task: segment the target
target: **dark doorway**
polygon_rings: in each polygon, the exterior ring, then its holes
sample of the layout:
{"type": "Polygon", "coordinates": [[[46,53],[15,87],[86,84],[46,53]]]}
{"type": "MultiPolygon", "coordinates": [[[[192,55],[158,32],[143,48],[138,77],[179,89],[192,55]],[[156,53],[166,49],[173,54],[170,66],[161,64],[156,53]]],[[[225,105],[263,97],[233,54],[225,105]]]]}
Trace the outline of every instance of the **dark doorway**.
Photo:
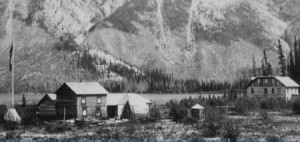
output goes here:
{"type": "Polygon", "coordinates": [[[110,118],[115,118],[113,117],[118,116],[118,112],[117,114],[118,110],[118,106],[107,106],[107,111],[109,119],[110,118]]]}

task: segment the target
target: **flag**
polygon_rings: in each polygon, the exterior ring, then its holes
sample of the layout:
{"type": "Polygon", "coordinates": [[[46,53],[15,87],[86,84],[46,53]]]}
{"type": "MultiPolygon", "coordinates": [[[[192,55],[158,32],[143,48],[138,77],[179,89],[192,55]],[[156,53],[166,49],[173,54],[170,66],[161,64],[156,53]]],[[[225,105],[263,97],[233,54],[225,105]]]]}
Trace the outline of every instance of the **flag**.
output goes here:
{"type": "Polygon", "coordinates": [[[9,67],[10,71],[12,71],[13,61],[14,63],[13,58],[14,58],[13,55],[14,57],[13,52],[14,49],[13,48],[13,43],[11,44],[10,55],[10,60],[9,67]]]}

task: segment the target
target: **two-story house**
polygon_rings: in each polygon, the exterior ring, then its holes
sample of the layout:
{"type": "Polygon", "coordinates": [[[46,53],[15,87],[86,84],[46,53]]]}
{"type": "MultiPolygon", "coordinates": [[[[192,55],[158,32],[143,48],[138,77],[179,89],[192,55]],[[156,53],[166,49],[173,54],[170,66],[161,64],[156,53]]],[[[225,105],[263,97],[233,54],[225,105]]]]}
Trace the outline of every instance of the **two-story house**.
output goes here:
{"type": "Polygon", "coordinates": [[[252,78],[251,82],[247,85],[247,96],[251,97],[255,97],[260,99],[269,98],[284,99],[287,101],[291,100],[293,94],[294,95],[298,95],[299,93],[299,86],[295,81],[288,77],[284,77],[272,76],[270,77],[264,76],[260,77],[256,77],[252,78]]]}
{"type": "Polygon", "coordinates": [[[76,118],[80,119],[89,117],[96,118],[106,118],[107,116],[106,103],[108,91],[98,83],[96,82],[66,82],[55,92],[57,96],[56,101],[56,113],[58,117],[60,119],[64,117],[64,116],[68,119],[72,118],[76,118]]]}

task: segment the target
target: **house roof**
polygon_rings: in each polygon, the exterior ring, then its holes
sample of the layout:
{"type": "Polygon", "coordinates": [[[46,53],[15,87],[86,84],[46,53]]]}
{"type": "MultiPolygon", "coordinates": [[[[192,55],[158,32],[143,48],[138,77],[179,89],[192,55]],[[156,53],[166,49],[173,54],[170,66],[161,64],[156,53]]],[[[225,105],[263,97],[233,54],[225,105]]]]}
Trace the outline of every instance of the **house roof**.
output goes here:
{"type": "Polygon", "coordinates": [[[281,82],[284,86],[289,87],[299,87],[299,84],[298,84],[293,80],[289,77],[275,77],[277,80],[281,82]]]}
{"type": "Polygon", "coordinates": [[[204,109],[204,107],[198,104],[197,104],[192,107],[190,108],[193,109],[204,109]]]}
{"type": "Polygon", "coordinates": [[[108,91],[102,86],[97,82],[66,82],[65,84],[75,93],[78,95],[87,95],[104,94],[108,94],[108,91]]]}
{"type": "Polygon", "coordinates": [[[259,77],[255,77],[251,79],[251,81],[247,86],[247,87],[251,85],[256,79],[263,78],[274,78],[284,85],[286,87],[300,87],[299,84],[298,84],[293,80],[289,77],[274,76],[268,77],[270,76],[263,76],[259,77]]]}

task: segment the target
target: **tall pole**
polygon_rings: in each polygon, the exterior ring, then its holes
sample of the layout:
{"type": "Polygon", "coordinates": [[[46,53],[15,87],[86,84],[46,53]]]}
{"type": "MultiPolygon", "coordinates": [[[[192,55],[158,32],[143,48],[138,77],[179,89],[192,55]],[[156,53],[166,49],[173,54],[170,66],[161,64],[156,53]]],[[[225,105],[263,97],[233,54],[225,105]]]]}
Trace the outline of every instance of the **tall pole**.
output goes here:
{"type": "Polygon", "coordinates": [[[14,5],[14,0],[10,0],[9,3],[10,12],[8,25],[7,29],[11,35],[10,36],[12,44],[11,66],[11,70],[12,80],[11,85],[12,85],[11,89],[12,89],[11,91],[12,95],[11,99],[12,103],[12,108],[14,108],[14,47],[15,49],[14,43],[13,28],[13,15],[14,9],[15,3],[14,5]]]}
{"type": "MultiPolygon", "coordinates": [[[[12,86],[12,91],[11,89],[12,93],[12,108],[14,108],[14,50],[12,50],[12,58],[11,56],[12,60],[11,58],[12,62],[12,72],[11,70],[12,76],[12,84],[11,82],[12,86]]],[[[14,43],[12,43],[13,45],[11,46],[14,46],[14,43]]]]}

